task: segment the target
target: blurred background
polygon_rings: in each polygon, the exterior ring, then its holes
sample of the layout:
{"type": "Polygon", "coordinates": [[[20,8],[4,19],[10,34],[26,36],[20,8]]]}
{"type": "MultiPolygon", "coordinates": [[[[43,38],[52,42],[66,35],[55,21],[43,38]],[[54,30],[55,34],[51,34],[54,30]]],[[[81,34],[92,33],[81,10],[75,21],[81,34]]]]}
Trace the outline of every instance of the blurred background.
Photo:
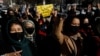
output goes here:
{"type": "Polygon", "coordinates": [[[91,3],[95,4],[99,2],[100,2],[100,0],[4,0],[0,0],[0,3],[3,3],[7,5],[16,4],[21,4],[25,2],[33,4],[42,4],[43,2],[44,1],[48,4],[52,3],[55,4],[61,4],[59,3],[63,2],[63,4],[74,3],[80,3],[80,4],[84,3],[88,4],[86,3],[91,3]]]}

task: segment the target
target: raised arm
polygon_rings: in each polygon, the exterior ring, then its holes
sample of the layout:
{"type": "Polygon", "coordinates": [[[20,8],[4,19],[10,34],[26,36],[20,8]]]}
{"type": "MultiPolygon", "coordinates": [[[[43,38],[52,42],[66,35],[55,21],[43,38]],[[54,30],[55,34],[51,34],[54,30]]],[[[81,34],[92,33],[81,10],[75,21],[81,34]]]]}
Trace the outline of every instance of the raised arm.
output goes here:
{"type": "Polygon", "coordinates": [[[62,32],[61,32],[63,28],[63,24],[64,20],[63,18],[60,18],[60,21],[58,25],[55,30],[55,35],[56,35],[58,40],[60,43],[61,45],[63,42],[64,38],[62,32]]]}

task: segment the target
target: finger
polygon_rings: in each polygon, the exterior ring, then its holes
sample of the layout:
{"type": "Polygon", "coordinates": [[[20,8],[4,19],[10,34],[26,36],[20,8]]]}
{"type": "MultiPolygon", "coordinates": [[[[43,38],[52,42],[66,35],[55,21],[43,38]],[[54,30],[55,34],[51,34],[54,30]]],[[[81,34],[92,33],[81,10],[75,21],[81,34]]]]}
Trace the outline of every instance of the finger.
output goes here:
{"type": "Polygon", "coordinates": [[[17,53],[16,52],[16,56],[21,56],[21,54],[17,53]]]}
{"type": "Polygon", "coordinates": [[[17,56],[17,54],[15,53],[12,55],[17,56]]]}
{"type": "Polygon", "coordinates": [[[20,51],[16,51],[15,53],[21,53],[22,51],[21,49],[20,51]]]}
{"type": "Polygon", "coordinates": [[[12,53],[8,53],[4,55],[6,56],[15,56],[17,55],[13,52],[12,53]]]}

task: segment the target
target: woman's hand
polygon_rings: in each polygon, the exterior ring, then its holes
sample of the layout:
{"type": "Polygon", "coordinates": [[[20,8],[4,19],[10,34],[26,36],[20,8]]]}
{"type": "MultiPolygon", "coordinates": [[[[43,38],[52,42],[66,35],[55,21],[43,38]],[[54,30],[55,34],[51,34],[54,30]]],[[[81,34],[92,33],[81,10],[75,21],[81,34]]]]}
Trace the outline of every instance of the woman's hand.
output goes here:
{"type": "Polygon", "coordinates": [[[22,50],[18,51],[9,53],[6,53],[5,56],[21,56],[21,54],[22,50]]]}

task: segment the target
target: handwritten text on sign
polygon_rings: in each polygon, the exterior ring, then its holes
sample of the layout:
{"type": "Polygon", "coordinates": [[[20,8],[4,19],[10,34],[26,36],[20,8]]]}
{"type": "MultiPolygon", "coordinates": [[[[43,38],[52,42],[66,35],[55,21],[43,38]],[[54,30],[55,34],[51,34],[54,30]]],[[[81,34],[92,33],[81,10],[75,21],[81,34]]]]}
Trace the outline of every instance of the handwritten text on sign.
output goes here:
{"type": "Polygon", "coordinates": [[[50,16],[51,13],[53,8],[53,4],[49,4],[47,5],[41,5],[37,6],[37,11],[42,14],[43,18],[44,17],[50,16]]]}

